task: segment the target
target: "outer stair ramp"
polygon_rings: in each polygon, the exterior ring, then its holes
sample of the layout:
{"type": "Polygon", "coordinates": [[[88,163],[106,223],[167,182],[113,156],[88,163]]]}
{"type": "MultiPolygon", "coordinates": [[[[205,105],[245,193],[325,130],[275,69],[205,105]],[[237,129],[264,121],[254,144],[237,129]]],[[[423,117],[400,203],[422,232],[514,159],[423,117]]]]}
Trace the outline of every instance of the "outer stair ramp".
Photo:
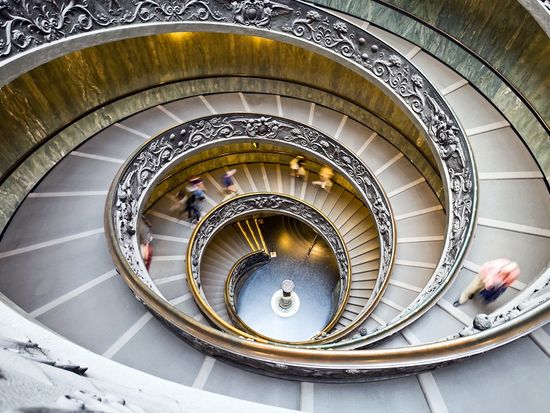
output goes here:
{"type": "MultiPolygon", "coordinates": [[[[169,332],[138,303],[115,273],[103,239],[102,213],[106,192],[122,160],[143,142],[143,137],[127,129],[153,134],[173,124],[157,107],[120,122],[125,128],[112,126],[95,136],[59,163],[35,189],[14,216],[0,243],[0,291],[40,322],[67,338],[103,356],[169,380],[238,398],[294,409],[308,403],[318,412],[367,407],[380,411],[403,410],[428,411],[434,404],[452,411],[479,411],[479,403],[469,396],[479,390],[502,411],[541,411],[541,395],[548,386],[548,326],[502,348],[475,359],[429,373],[387,382],[350,385],[300,383],[261,376],[216,362],[183,343],[169,332]],[[504,380],[511,371],[515,376],[533,378],[517,382],[514,395],[501,391],[504,380]],[[524,395],[519,403],[517,394],[524,395]]],[[[548,190],[536,164],[513,129],[470,85],[466,85],[445,94],[467,131],[480,172],[479,216],[475,239],[457,281],[433,309],[397,336],[380,345],[396,347],[438,340],[458,331],[472,320],[474,315],[487,309],[479,302],[473,301],[457,309],[449,305],[483,262],[500,255],[517,259],[522,269],[521,280],[500,299],[505,302],[517,295],[546,264],[550,247],[550,223],[548,190]]],[[[399,218],[398,256],[386,300],[403,307],[409,299],[389,295],[392,287],[416,293],[430,276],[430,269],[410,262],[433,263],[430,246],[437,248],[444,221],[440,208],[413,216],[408,214],[438,206],[431,202],[407,204],[408,200],[394,206],[399,218]]],[[[184,256],[185,242],[192,228],[179,218],[167,219],[151,211],[146,215],[153,222],[155,255],[150,272],[168,300],[189,305],[182,310],[201,318],[180,277],[185,264],[178,258],[161,259],[184,256]]],[[[274,180],[268,179],[270,189],[284,187],[292,194],[301,194],[330,213],[338,203],[338,187],[334,187],[330,194],[310,191],[311,186],[293,182],[282,169],[280,181],[274,165],[274,180]]],[[[431,75],[443,92],[459,80],[456,74],[420,51],[412,61],[431,75]]],[[[391,184],[393,173],[405,159],[400,158],[379,174],[380,181],[387,182],[390,198],[398,198],[423,183],[401,190],[421,177],[391,184]]],[[[360,214],[354,211],[341,231],[351,245],[358,236],[350,223],[360,214]]],[[[277,109],[275,96],[251,95],[248,103],[264,102],[263,107],[277,109]]],[[[382,302],[389,309],[374,312],[381,323],[389,321],[400,310],[382,302]]],[[[282,97],[283,111],[290,113],[299,100],[282,97]]],[[[349,119],[339,136],[351,136],[354,123],[349,119]]],[[[175,102],[165,106],[174,111],[191,103],[175,102]]],[[[362,134],[364,140],[356,143],[358,153],[372,134],[362,134]]],[[[238,182],[245,187],[249,178],[239,171],[238,182]]],[[[362,151],[366,156],[373,147],[376,136],[362,151]]],[[[380,168],[396,156],[388,153],[380,168]]],[[[356,246],[369,244],[366,235],[356,246]]],[[[266,185],[262,174],[256,185],[266,185]]],[[[369,232],[368,224],[359,233],[369,232]]]]}
{"type": "MultiPolygon", "coordinates": [[[[234,165],[200,174],[208,187],[207,196],[212,201],[210,204],[204,203],[205,212],[210,209],[212,203],[222,202],[226,196],[220,184],[220,177],[229,169],[235,169],[234,182],[240,193],[259,192],[269,192],[273,191],[294,196],[310,204],[318,209],[333,222],[348,245],[349,252],[352,259],[351,295],[352,299],[344,312],[340,325],[346,325],[357,316],[370,297],[373,287],[373,281],[378,273],[379,253],[378,237],[370,212],[354,194],[336,183],[331,191],[327,192],[310,183],[319,178],[314,171],[310,171],[304,181],[290,176],[288,166],[270,163],[248,163],[234,165]]],[[[149,215],[159,215],[155,210],[162,208],[166,211],[173,204],[174,194],[178,192],[179,187],[164,196],[149,210],[149,215]]],[[[253,246],[260,241],[254,238],[254,233],[249,233],[249,241],[253,246]]]]}

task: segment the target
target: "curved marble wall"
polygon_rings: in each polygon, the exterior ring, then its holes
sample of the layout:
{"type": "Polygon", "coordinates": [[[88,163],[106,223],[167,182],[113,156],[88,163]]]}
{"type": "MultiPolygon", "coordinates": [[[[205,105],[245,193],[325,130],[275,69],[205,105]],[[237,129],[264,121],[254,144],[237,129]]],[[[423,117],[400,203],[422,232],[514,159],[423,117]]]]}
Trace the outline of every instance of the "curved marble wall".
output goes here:
{"type": "Polygon", "coordinates": [[[431,25],[448,34],[485,60],[514,86],[533,106],[547,125],[550,121],[550,106],[546,95],[550,85],[550,39],[526,10],[515,0],[491,1],[464,0],[458,1],[425,0],[414,2],[407,0],[367,0],[350,2],[345,0],[313,0],[312,3],[355,16],[396,34],[417,45],[457,71],[490,100],[503,114],[519,133],[535,156],[546,176],[550,176],[550,141],[548,132],[510,87],[481,61],[457,43],[434,30],[431,25]],[[395,6],[415,16],[427,24],[422,23],[389,6],[395,6]]]}
{"type": "MultiPolygon", "coordinates": [[[[356,73],[327,58],[292,45],[256,37],[228,34],[202,33],[180,33],[141,37],[113,42],[72,53],[38,67],[16,79],[0,90],[0,173],[4,173],[38,143],[88,112],[118,98],[161,84],[187,79],[215,76],[242,75],[288,80],[313,86],[322,90],[327,90],[367,109],[392,125],[417,146],[427,159],[435,166],[431,152],[423,136],[403,111],[379,89],[356,73]]],[[[214,83],[211,92],[218,91],[214,83]]]]}
{"type": "Polygon", "coordinates": [[[297,83],[268,79],[233,76],[203,78],[170,83],[151,88],[116,100],[82,117],[53,135],[24,160],[6,179],[0,186],[0,233],[20,203],[39,180],[60,160],[73,149],[104,128],[133,114],[157,105],[187,97],[211,93],[234,92],[246,92],[267,93],[300,99],[320,105],[329,107],[369,127],[401,150],[405,155],[418,169],[443,203],[444,192],[440,176],[428,161],[408,139],[386,122],[359,106],[327,92],[297,83]]]}

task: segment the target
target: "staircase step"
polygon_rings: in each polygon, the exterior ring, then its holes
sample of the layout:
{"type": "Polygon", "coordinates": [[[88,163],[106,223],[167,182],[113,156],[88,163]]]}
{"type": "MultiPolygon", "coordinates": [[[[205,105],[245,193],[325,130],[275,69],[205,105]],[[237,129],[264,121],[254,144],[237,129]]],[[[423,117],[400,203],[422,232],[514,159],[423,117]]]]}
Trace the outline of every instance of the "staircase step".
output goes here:
{"type": "Polygon", "coordinates": [[[353,215],[342,225],[339,228],[341,235],[345,237],[349,232],[355,228],[360,225],[364,227],[366,231],[367,230],[374,225],[370,211],[365,207],[360,209],[353,215]]]}
{"type": "Polygon", "coordinates": [[[358,314],[362,311],[364,307],[363,305],[358,305],[350,302],[346,305],[345,310],[346,311],[353,313],[358,314]]]}
{"type": "Polygon", "coordinates": [[[350,296],[348,300],[348,304],[349,303],[362,307],[368,302],[368,298],[366,296],[365,298],[361,297],[352,297],[350,296]]]}
{"type": "Polygon", "coordinates": [[[335,186],[330,192],[326,198],[326,199],[322,205],[321,210],[326,216],[330,216],[331,212],[343,194],[344,189],[338,186],[335,186]]]}
{"type": "Polygon", "coordinates": [[[353,259],[362,255],[372,253],[370,252],[380,251],[380,246],[378,238],[375,238],[350,250],[348,250],[350,258],[353,259]]]}
{"type": "Polygon", "coordinates": [[[380,256],[380,251],[381,250],[377,249],[372,251],[361,254],[351,259],[351,261],[352,267],[366,263],[370,263],[374,261],[379,262],[380,256]]]}
{"type": "Polygon", "coordinates": [[[328,215],[329,219],[333,222],[336,222],[338,219],[348,206],[355,198],[352,194],[346,191],[342,193],[338,200],[328,215]]]}
{"type": "Polygon", "coordinates": [[[363,272],[352,272],[352,280],[355,281],[375,281],[378,275],[378,269],[375,270],[363,272]]]}
{"type": "Polygon", "coordinates": [[[366,231],[362,228],[358,227],[356,229],[351,231],[344,237],[344,241],[346,242],[348,250],[352,250],[352,249],[365,243],[371,240],[378,238],[378,233],[376,227],[372,227],[366,231]]]}
{"type": "Polygon", "coordinates": [[[360,210],[365,210],[366,209],[360,200],[354,197],[350,203],[342,212],[338,218],[333,221],[335,226],[339,228],[349,221],[353,216],[358,215],[360,210]]]}
{"type": "Polygon", "coordinates": [[[353,273],[357,273],[369,271],[378,270],[379,266],[379,263],[377,259],[376,261],[368,262],[356,265],[354,265],[352,269],[353,273]]]}
{"type": "Polygon", "coordinates": [[[360,281],[356,281],[352,280],[351,286],[351,290],[366,289],[371,289],[373,288],[375,284],[375,280],[360,281]]]}

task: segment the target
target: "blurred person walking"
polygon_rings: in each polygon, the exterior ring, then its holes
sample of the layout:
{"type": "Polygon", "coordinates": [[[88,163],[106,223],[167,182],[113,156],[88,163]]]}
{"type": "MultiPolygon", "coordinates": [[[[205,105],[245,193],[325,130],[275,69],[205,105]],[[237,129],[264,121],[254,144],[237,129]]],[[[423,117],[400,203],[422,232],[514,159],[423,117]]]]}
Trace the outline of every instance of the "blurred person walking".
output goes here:
{"type": "Polygon", "coordinates": [[[153,237],[151,230],[152,224],[146,217],[142,215],[140,222],[139,229],[139,233],[140,251],[147,270],[149,270],[151,264],[153,253],[153,248],[151,244],[153,237]]]}
{"type": "Polygon", "coordinates": [[[222,177],[222,182],[226,196],[225,195],[224,200],[228,199],[229,198],[238,194],[238,190],[236,186],[234,181],[233,176],[237,171],[236,169],[234,169],[227,171],[222,177]]]}
{"type": "Polygon", "coordinates": [[[304,157],[299,155],[290,161],[291,176],[293,176],[297,178],[303,178],[306,176],[305,163],[305,159],[304,157]]]}
{"type": "Polygon", "coordinates": [[[518,278],[520,271],[518,264],[507,259],[501,258],[487,262],[481,266],[479,272],[470,283],[462,292],[458,300],[453,303],[455,307],[460,305],[473,298],[479,292],[486,302],[491,302],[495,300],[518,278]]]}
{"type": "Polygon", "coordinates": [[[334,174],[333,170],[329,167],[323,166],[320,171],[319,174],[319,180],[315,181],[312,182],[313,185],[317,185],[321,187],[323,189],[329,193],[333,185],[332,178],[334,174]]]}

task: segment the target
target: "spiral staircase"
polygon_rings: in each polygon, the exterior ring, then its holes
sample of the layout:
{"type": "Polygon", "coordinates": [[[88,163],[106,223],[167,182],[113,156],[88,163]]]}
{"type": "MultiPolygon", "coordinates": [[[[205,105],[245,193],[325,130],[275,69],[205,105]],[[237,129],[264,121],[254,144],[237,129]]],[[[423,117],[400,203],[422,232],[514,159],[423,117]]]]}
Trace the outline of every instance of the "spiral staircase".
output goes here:
{"type": "MultiPolygon", "coordinates": [[[[350,411],[544,411],[548,402],[550,339],[549,317],[550,203],[544,148],[548,144],[547,125],[541,152],[517,126],[467,79],[417,45],[361,18],[362,13],[331,2],[317,2],[349,14],[297,2],[271,3],[274,18],[294,13],[293,6],[305,8],[298,16],[311,26],[328,18],[340,41],[352,30],[365,30],[406,62],[430,82],[460,124],[467,161],[469,149],[475,165],[472,187],[457,179],[457,167],[434,150],[410,128],[422,122],[400,123],[398,104],[387,117],[375,116],[377,100],[369,111],[335,91],[323,90],[294,81],[252,75],[216,73],[211,88],[204,88],[189,75],[174,88],[192,91],[182,96],[159,76],[156,90],[133,91],[75,116],[72,123],[48,132],[49,144],[33,145],[22,160],[12,161],[2,183],[4,229],[0,241],[1,338],[4,345],[0,362],[0,405],[3,409],[42,405],[108,411],[285,411],[327,412],[342,409],[350,411]],[[271,196],[292,200],[324,216],[343,243],[349,268],[339,310],[325,332],[302,343],[278,342],[234,323],[224,290],[236,263],[252,252],[266,249],[256,215],[234,215],[207,237],[208,224],[219,212],[250,199],[271,196]],[[519,279],[494,303],[487,305],[476,299],[456,308],[452,304],[483,262],[500,257],[515,259],[522,269],[519,279]],[[224,132],[218,144],[208,141],[173,156],[164,170],[160,154],[156,170],[141,180],[139,206],[131,205],[130,170],[158,148],[184,148],[186,134],[199,130],[205,136],[227,119],[230,125],[261,125],[250,133],[245,127],[233,136],[224,132]],[[207,189],[200,223],[192,225],[175,205],[190,176],[201,175],[207,189]],[[136,230],[120,231],[121,224],[138,226],[141,213],[151,222],[153,257],[149,271],[135,248],[136,230]],[[289,136],[313,136],[337,151],[328,153],[291,142],[289,136]],[[329,192],[313,185],[323,164],[335,169],[334,185],[329,192]],[[306,153],[306,178],[292,177],[287,164],[294,156],[306,153]],[[228,199],[219,177],[232,168],[239,195],[228,199]],[[342,164],[351,157],[367,172],[368,187],[342,164]],[[470,189],[473,201],[457,224],[457,206],[470,189]],[[455,250],[448,246],[457,232],[464,234],[455,250]],[[277,125],[269,139],[260,127],[277,125]],[[40,171],[23,178],[29,164],[40,171]],[[93,126],[77,123],[91,117],[93,126]]],[[[165,31],[230,31],[232,24],[243,29],[237,34],[260,36],[279,27],[256,6],[253,17],[242,1],[243,12],[201,1],[202,8],[172,12],[183,18],[218,21],[229,10],[235,19],[209,30],[207,22],[165,31]]],[[[92,22],[81,21],[81,26],[106,38],[66,45],[45,57],[38,53],[31,76],[54,57],[119,38],[101,30],[109,25],[87,9],[92,22]]],[[[15,72],[27,77],[24,52],[0,66],[7,96],[17,87],[15,72]]],[[[139,2],[127,36],[162,33],[141,14],[147,2],[139,2]]],[[[103,7],[106,15],[131,17],[123,0],[103,7]]],[[[24,112],[14,114],[6,110],[5,118],[33,116],[24,112]]],[[[16,135],[9,122],[0,122],[8,133],[16,135]]],[[[91,90],[82,90],[79,99],[90,99],[91,90]]]]}

